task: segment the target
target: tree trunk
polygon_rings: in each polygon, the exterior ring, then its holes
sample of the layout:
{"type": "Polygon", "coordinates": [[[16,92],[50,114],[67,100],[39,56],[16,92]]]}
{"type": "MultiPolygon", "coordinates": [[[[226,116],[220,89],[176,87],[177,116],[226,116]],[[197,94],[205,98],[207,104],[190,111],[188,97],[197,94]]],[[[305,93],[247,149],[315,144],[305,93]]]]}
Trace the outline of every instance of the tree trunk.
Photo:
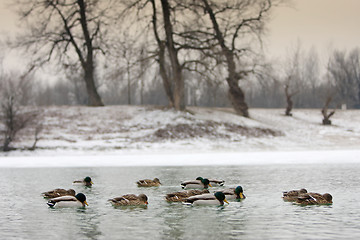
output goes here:
{"type": "Polygon", "coordinates": [[[102,102],[101,98],[98,93],[95,85],[94,76],[94,67],[92,66],[88,66],[88,67],[84,69],[85,73],[85,75],[84,79],[86,83],[86,88],[89,99],[88,104],[90,106],[104,106],[103,102],[102,102]]]}
{"type": "Polygon", "coordinates": [[[165,47],[162,42],[161,44],[159,52],[159,60],[160,74],[162,78],[163,82],[163,84],[169,103],[169,107],[172,108],[175,106],[174,99],[174,97],[172,87],[170,80],[166,71],[165,64],[165,47]]]}
{"type": "Polygon", "coordinates": [[[229,87],[229,97],[233,107],[237,114],[241,115],[245,117],[249,117],[248,108],[248,106],[245,100],[245,95],[241,88],[239,87],[238,82],[238,78],[236,73],[236,69],[233,55],[229,50],[225,49],[228,68],[228,76],[227,80],[229,87]]]}
{"type": "Polygon", "coordinates": [[[174,85],[174,105],[175,109],[180,110],[185,110],[184,87],[184,83],[182,75],[182,68],[179,63],[176,49],[174,44],[173,37],[173,31],[170,18],[170,8],[168,0],[161,0],[162,6],[164,23],[165,27],[166,39],[166,44],[169,54],[171,66],[174,85]]]}
{"type": "Polygon", "coordinates": [[[175,104],[174,103],[174,99],[172,87],[170,80],[166,71],[165,50],[166,47],[165,44],[160,38],[157,31],[157,26],[156,7],[155,0],[151,0],[152,5],[153,9],[153,19],[152,19],[154,35],[157,42],[159,48],[159,52],[158,54],[159,58],[158,61],[160,70],[160,74],[163,81],[163,84],[166,95],[168,99],[170,109],[171,108],[173,108],[175,104]]]}
{"type": "MultiPolygon", "coordinates": [[[[77,51],[80,59],[85,73],[85,79],[87,92],[89,97],[89,101],[88,105],[93,106],[104,106],[100,96],[97,91],[95,84],[94,77],[94,64],[93,53],[94,49],[92,44],[92,40],[90,36],[87,23],[86,12],[86,6],[83,0],[77,0],[79,8],[80,20],[85,41],[87,52],[86,60],[83,59],[82,55],[78,49],[77,51]]],[[[77,46],[74,47],[78,48],[77,46]]]]}
{"type": "Polygon", "coordinates": [[[330,103],[332,100],[332,96],[328,96],[326,100],[325,104],[321,111],[322,115],[323,115],[323,119],[322,121],[323,125],[330,125],[332,124],[330,118],[331,116],[335,114],[335,109],[329,113],[328,112],[328,108],[330,104],[330,103]]]}
{"type": "Polygon", "coordinates": [[[227,65],[228,73],[227,81],[229,88],[229,97],[233,107],[237,114],[241,115],[245,117],[249,117],[248,106],[245,100],[245,95],[241,88],[238,86],[239,77],[237,76],[236,67],[234,59],[234,53],[226,46],[224,37],[219,27],[217,20],[213,11],[207,0],[203,0],[205,8],[208,13],[213,26],[215,32],[216,38],[222,50],[222,54],[225,56],[227,65]]]}
{"type": "Polygon", "coordinates": [[[131,85],[130,70],[130,63],[128,63],[127,66],[127,86],[128,84],[127,89],[128,105],[131,105],[131,85]]]}
{"type": "Polygon", "coordinates": [[[291,113],[293,106],[292,96],[289,92],[288,87],[289,89],[289,85],[287,83],[285,86],[285,93],[286,97],[287,105],[285,113],[286,116],[292,116],[292,113],[291,113]]]}

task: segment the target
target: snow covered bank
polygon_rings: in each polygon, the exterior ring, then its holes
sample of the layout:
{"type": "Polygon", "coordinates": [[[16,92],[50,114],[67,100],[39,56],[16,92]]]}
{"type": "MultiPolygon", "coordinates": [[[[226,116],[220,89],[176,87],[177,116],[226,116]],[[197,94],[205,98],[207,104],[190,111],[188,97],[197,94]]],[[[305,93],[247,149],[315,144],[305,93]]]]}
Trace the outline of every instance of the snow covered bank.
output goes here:
{"type": "Polygon", "coordinates": [[[230,153],[226,152],[209,153],[175,154],[142,154],[112,155],[91,155],[69,156],[27,156],[0,158],[0,168],[26,168],[49,167],[98,167],[143,166],[193,166],[238,165],[256,165],[279,164],[334,164],[359,163],[360,150],[338,150],[334,151],[296,151],[282,152],[278,151],[266,152],[234,152],[230,153]]]}
{"type": "MultiPolygon", "coordinates": [[[[221,108],[211,108],[189,107],[190,112],[181,112],[149,106],[109,106],[98,108],[78,106],[41,107],[42,117],[40,121],[43,127],[36,151],[14,151],[7,153],[0,153],[0,159],[4,158],[26,156],[35,157],[70,156],[95,156],[90,158],[96,159],[100,156],[149,155],[171,155],[187,153],[192,154],[217,153],[236,154],[268,151],[292,152],[342,150],[360,150],[360,110],[338,110],[332,118],[333,126],[321,126],[322,117],[319,109],[294,109],[292,117],[284,116],[284,109],[250,109],[250,119],[235,115],[231,109],[221,108]]],[[[30,147],[33,142],[33,131],[20,133],[18,138],[13,144],[17,147],[30,147]]]]}

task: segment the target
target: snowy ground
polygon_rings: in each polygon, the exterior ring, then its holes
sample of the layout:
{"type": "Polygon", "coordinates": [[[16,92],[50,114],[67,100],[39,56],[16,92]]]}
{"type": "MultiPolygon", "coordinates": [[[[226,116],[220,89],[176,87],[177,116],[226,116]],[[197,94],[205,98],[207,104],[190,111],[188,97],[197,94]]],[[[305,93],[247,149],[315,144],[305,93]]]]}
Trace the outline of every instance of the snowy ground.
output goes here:
{"type": "MultiPolygon", "coordinates": [[[[191,107],[187,113],[183,113],[149,106],[109,106],[98,108],[71,106],[61,107],[45,107],[41,109],[42,117],[39,121],[44,127],[40,134],[41,138],[37,145],[38,149],[34,151],[15,151],[5,154],[0,152],[0,166],[81,166],[142,165],[220,164],[253,163],[268,161],[275,163],[290,162],[309,162],[315,155],[319,161],[330,161],[344,157],[343,161],[356,162],[360,152],[360,110],[338,110],[332,118],[333,126],[321,126],[322,117],[319,109],[306,110],[302,109],[293,111],[293,117],[285,117],[283,109],[250,109],[251,120],[235,115],[231,109],[220,109],[191,107]],[[197,159],[196,163],[191,159],[197,159]]],[[[17,147],[31,146],[33,142],[32,132],[23,134],[13,145],[17,147]]]]}

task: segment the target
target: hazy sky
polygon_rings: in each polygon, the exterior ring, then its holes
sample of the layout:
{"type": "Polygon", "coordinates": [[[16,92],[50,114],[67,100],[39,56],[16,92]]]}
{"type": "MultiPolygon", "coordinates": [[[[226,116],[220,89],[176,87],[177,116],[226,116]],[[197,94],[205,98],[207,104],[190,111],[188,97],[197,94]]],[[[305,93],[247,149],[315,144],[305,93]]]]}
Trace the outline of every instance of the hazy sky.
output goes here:
{"type": "MultiPolygon", "coordinates": [[[[305,49],[315,45],[321,55],[329,48],[349,49],[360,46],[360,0],[293,0],[295,6],[291,7],[283,7],[276,9],[273,13],[272,20],[268,26],[270,31],[265,39],[268,51],[271,55],[278,56],[284,55],[288,49],[295,45],[298,39],[300,40],[305,49]]],[[[12,0],[0,0],[0,32],[9,31],[14,28],[14,22],[16,18],[12,12],[6,8],[6,4],[12,0]]]]}
{"type": "Polygon", "coordinates": [[[294,0],[294,8],[284,7],[280,8],[274,11],[273,18],[269,26],[269,33],[268,37],[269,51],[274,54],[280,53],[296,43],[299,38],[304,46],[309,48],[313,45],[321,52],[325,51],[330,47],[342,49],[349,48],[360,47],[360,0],[294,0]]]}

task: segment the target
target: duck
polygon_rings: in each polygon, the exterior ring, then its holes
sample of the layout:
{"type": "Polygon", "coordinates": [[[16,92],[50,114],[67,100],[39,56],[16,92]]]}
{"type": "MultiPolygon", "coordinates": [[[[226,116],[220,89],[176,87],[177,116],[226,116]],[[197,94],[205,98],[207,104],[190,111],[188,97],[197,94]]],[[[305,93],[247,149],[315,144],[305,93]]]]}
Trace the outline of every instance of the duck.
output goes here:
{"type": "Polygon", "coordinates": [[[134,194],[126,194],[128,195],[123,195],[123,196],[110,199],[107,201],[110,201],[113,206],[126,206],[143,205],[147,205],[148,203],[148,197],[144,194],[140,194],[137,196],[134,194]]]}
{"type": "Polygon", "coordinates": [[[75,190],[73,189],[69,189],[67,190],[65,189],[58,188],[53,190],[41,193],[41,195],[45,198],[54,198],[64,196],[75,196],[75,190]]]}
{"type": "Polygon", "coordinates": [[[187,198],[191,196],[199,195],[207,193],[209,193],[210,192],[206,189],[200,190],[195,189],[191,189],[189,190],[182,191],[180,192],[176,192],[170,193],[165,196],[165,199],[169,202],[181,202],[185,200],[187,198]]]}
{"type": "Polygon", "coordinates": [[[92,179],[88,176],[86,177],[82,180],[77,180],[73,181],[73,185],[80,185],[90,187],[93,185],[92,179]]]}
{"type": "Polygon", "coordinates": [[[140,187],[154,187],[154,186],[156,187],[161,185],[161,183],[159,179],[158,178],[154,178],[153,180],[149,179],[146,179],[140,180],[136,182],[139,188],[140,187]]]}
{"type": "Polygon", "coordinates": [[[230,188],[222,190],[220,191],[223,192],[225,195],[227,200],[234,199],[241,200],[246,198],[246,197],[243,193],[243,188],[240,186],[235,187],[237,188],[230,188]]]}
{"type": "Polygon", "coordinates": [[[205,178],[204,179],[198,180],[190,180],[182,182],[181,185],[183,189],[196,188],[205,189],[203,188],[207,189],[209,186],[212,187],[209,180],[205,178]]]}
{"type": "Polygon", "coordinates": [[[217,192],[213,194],[205,194],[192,196],[186,199],[185,198],[184,204],[189,205],[224,205],[224,202],[229,203],[226,199],[225,194],[221,192],[217,192]]]}
{"type": "Polygon", "coordinates": [[[294,202],[298,199],[296,198],[302,194],[308,193],[306,192],[308,191],[304,188],[303,188],[299,190],[284,191],[283,193],[283,197],[282,197],[284,201],[293,202],[294,202]]]}
{"type": "Polygon", "coordinates": [[[56,208],[73,207],[85,207],[86,204],[88,207],[88,203],[86,201],[86,197],[83,193],[79,193],[74,196],[64,196],[58,197],[51,199],[47,202],[47,205],[52,208],[56,208]]]}
{"type": "Polygon", "coordinates": [[[224,186],[225,182],[224,180],[214,179],[209,179],[210,184],[213,186],[224,186]]]}
{"type": "MultiPolygon", "coordinates": [[[[225,182],[224,180],[212,179],[208,179],[211,185],[214,186],[224,186],[225,182]]],[[[204,178],[200,177],[197,177],[196,180],[201,180],[204,178]]]]}
{"type": "Polygon", "coordinates": [[[302,205],[329,205],[333,203],[332,200],[332,195],[328,193],[323,194],[315,193],[304,193],[297,197],[296,202],[297,204],[302,205]]]}

